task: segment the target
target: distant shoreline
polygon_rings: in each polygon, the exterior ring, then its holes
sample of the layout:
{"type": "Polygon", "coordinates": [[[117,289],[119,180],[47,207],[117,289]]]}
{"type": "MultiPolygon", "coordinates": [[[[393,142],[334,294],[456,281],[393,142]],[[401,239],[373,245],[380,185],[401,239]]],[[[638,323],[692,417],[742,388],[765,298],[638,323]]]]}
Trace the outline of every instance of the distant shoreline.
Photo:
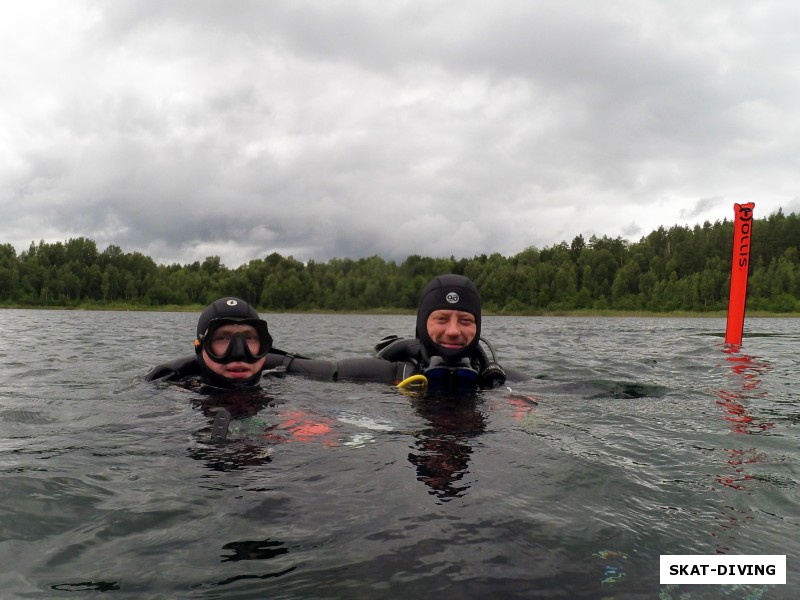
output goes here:
{"type": "MultiPolygon", "coordinates": [[[[727,311],[694,312],[690,311],[657,312],[643,311],[587,310],[564,311],[507,312],[502,313],[484,312],[483,317],[505,316],[514,317],[575,317],[590,318],[597,317],[632,318],[727,318],[727,311]]],[[[45,310],[75,310],[125,312],[172,312],[201,313],[205,306],[198,305],[181,306],[173,305],[155,307],[142,305],[123,305],[119,304],[105,305],[86,304],[72,307],[50,306],[0,305],[0,309],[45,310]]],[[[259,308],[259,312],[265,314],[309,314],[399,316],[414,315],[415,311],[399,309],[381,309],[336,311],[320,309],[312,310],[283,310],[275,311],[259,308]]],[[[746,312],[746,318],[800,318],[800,313],[774,313],[763,311],[746,312]]]]}

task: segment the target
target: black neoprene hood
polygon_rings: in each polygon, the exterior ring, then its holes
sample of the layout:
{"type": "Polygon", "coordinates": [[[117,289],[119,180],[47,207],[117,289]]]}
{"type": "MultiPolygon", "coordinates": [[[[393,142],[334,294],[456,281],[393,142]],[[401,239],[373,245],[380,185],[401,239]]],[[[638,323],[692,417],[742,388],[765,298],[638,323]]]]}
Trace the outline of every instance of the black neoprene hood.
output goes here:
{"type": "MultiPolygon", "coordinates": [[[[266,321],[260,318],[256,310],[243,300],[233,297],[225,297],[217,300],[204,309],[198,321],[197,328],[197,338],[195,342],[196,357],[201,369],[204,380],[212,386],[224,388],[243,388],[257,385],[262,376],[260,371],[248,379],[234,380],[221,376],[210,369],[203,358],[201,339],[207,332],[210,325],[216,320],[228,320],[232,322],[251,322],[266,338],[266,344],[271,347],[272,339],[269,333],[266,321]]],[[[237,343],[241,346],[243,342],[234,336],[233,344],[237,343]]],[[[243,362],[252,362],[245,358],[243,362]]],[[[231,362],[226,356],[226,361],[221,362],[231,362]]],[[[246,351],[241,354],[246,355],[246,351]]],[[[210,356],[211,360],[216,360],[210,356]]]]}
{"type": "Polygon", "coordinates": [[[479,342],[481,326],[481,302],[477,288],[473,282],[465,276],[453,274],[447,274],[435,278],[428,283],[422,293],[418,307],[416,326],[416,337],[422,341],[423,345],[431,356],[440,356],[450,359],[457,359],[470,354],[472,350],[478,346],[479,342]],[[430,314],[437,310],[458,310],[467,312],[475,316],[476,326],[476,336],[467,347],[457,350],[446,349],[433,342],[427,331],[427,321],[430,314]]]}
{"type": "Polygon", "coordinates": [[[200,336],[206,332],[209,324],[212,319],[231,319],[233,320],[260,319],[258,313],[247,303],[239,298],[231,297],[225,297],[217,300],[204,309],[199,318],[197,326],[197,335],[200,336]]]}

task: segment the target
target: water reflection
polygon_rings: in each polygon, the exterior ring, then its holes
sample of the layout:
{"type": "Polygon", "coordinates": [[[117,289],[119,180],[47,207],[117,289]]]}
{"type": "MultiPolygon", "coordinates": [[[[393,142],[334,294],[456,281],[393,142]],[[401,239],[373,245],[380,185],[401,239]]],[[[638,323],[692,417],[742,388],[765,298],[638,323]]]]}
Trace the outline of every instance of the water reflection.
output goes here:
{"type": "Polygon", "coordinates": [[[285,410],[263,390],[222,391],[210,389],[201,391],[200,395],[192,401],[192,406],[211,420],[209,425],[195,433],[198,444],[188,449],[189,456],[204,463],[207,468],[216,471],[231,471],[269,463],[272,459],[272,448],[277,444],[296,442],[320,441],[327,445],[333,444],[331,419],[296,410],[285,410]]]}
{"type": "Polygon", "coordinates": [[[725,359],[730,365],[731,371],[735,374],[734,383],[738,384],[734,390],[719,390],[717,404],[723,408],[725,412],[724,418],[732,424],[732,430],[737,433],[751,434],[763,432],[773,427],[773,423],[756,417],[748,413],[746,406],[749,399],[766,397],[766,393],[759,390],[762,383],[762,376],[772,370],[771,366],[768,362],[753,356],[744,354],[738,354],[738,347],[726,345],[723,351],[729,355],[725,359]]]}
{"type": "Polygon", "coordinates": [[[50,588],[57,591],[76,592],[89,592],[96,591],[101,592],[114,591],[118,591],[121,589],[119,584],[115,581],[110,582],[102,581],[83,581],[85,582],[73,583],[66,583],[51,585],[50,588]]]}
{"type": "Polygon", "coordinates": [[[232,390],[218,391],[209,388],[201,391],[199,397],[192,399],[192,407],[200,409],[205,416],[215,417],[224,408],[234,418],[242,418],[255,415],[264,409],[272,405],[273,399],[261,389],[251,390],[232,390]]]}
{"type": "MultiPolygon", "coordinates": [[[[719,389],[717,404],[723,411],[723,417],[730,425],[731,431],[735,434],[754,435],[763,433],[774,427],[773,423],[754,414],[754,408],[748,406],[753,399],[766,397],[766,392],[761,391],[762,375],[771,371],[771,366],[768,362],[747,354],[740,354],[738,346],[726,345],[723,351],[728,355],[724,358],[734,376],[729,379],[732,389],[719,389]]],[[[746,492],[750,491],[749,484],[755,477],[748,472],[748,465],[764,462],[765,455],[754,447],[726,448],[727,458],[727,472],[717,475],[714,481],[728,489],[746,492]]],[[[737,529],[754,518],[751,509],[726,505],[717,517],[721,532],[710,534],[715,538],[716,553],[732,553],[737,529]]]]}
{"type": "Polygon", "coordinates": [[[470,457],[473,451],[470,441],[485,431],[486,423],[485,415],[478,408],[476,395],[462,396],[453,397],[441,396],[418,398],[413,401],[415,410],[430,424],[418,433],[415,445],[416,452],[409,453],[408,459],[416,467],[417,478],[430,488],[430,493],[444,501],[463,496],[470,486],[461,482],[468,471],[470,457]]]}
{"type": "Polygon", "coordinates": [[[245,560],[265,560],[289,553],[289,550],[283,542],[269,540],[243,541],[237,541],[228,543],[223,546],[223,550],[229,550],[233,553],[229,555],[223,555],[222,562],[235,562],[245,560]]]}
{"type": "Polygon", "coordinates": [[[198,443],[187,450],[191,458],[202,461],[209,470],[225,472],[268,463],[271,459],[270,448],[261,437],[271,427],[266,420],[255,416],[270,406],[270,397],[260,390],[224,391],[201,389],[192,401],[193,408],[200,410],[204,416],[210,419],[209,425],[196,432],[195,437],[198,443]]]}
{"type": "Polygon", "coordinates": [[[296,565],[273,573],[239,575],[227,578],[216,582],[212,584],[205,584],[194,586],[193,587],[211,588],[237,584],[241,582],[250,581],[267,580],[281,577],[291,573],[297,569],[296,565]]]}
{"type": "MultiPolygon", "coordinates": [[[[737,346],[725,345],[724,352],[728,355],[725,359],[734,375],[730,380],[735,385],[729,390],[722,389],[718,391],[717,405],[723,409],[723,418],[730,423],[731,430],[737,434],[753,435],[762,433],[772,428],[775,424],[753,414],[751,408],[746,407],[753,398],[764,398],[767,394],[759,389],[762,383],[761,376],[771,370],[771,366],[768,362],[747,354],[739,354],[737,346]]],[[[725,449],[728,454],[727,464],[732,472],[717,476],[716,481],[725,487],[742,490],[747,489],[746,483],[754,477],[746,472],[746,465],[763,461],[764,456],[753,447],[725,449]]]]}

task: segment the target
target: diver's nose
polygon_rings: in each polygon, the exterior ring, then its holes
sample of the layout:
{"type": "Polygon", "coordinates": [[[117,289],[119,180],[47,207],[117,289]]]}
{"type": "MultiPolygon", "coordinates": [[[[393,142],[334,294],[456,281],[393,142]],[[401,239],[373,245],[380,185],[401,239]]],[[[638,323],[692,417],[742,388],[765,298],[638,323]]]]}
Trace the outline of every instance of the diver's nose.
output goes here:
{"type": "Polygon", "coordinates": [[[456,315],[452,315],[448,321],[447,326],[445,331],[448,336],[453,337],[460,335],[460,331],[458,327],[458,319],[456,315]]]}

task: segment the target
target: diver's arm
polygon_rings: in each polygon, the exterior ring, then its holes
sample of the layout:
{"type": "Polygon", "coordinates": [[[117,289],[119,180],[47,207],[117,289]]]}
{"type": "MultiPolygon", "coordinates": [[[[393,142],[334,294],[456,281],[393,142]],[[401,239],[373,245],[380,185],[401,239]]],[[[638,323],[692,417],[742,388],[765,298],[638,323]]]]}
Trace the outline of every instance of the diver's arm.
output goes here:
{"type": "Polygon", "coordinates": [[[361,381],[369,381],[396,384],[415,374],[419,373],[419,369],[413,363],[402,361],[390,361],[379,358],[352,358],[340,360],[336,364],[337,368],[336,379],[340,380],[361,381]]]}

